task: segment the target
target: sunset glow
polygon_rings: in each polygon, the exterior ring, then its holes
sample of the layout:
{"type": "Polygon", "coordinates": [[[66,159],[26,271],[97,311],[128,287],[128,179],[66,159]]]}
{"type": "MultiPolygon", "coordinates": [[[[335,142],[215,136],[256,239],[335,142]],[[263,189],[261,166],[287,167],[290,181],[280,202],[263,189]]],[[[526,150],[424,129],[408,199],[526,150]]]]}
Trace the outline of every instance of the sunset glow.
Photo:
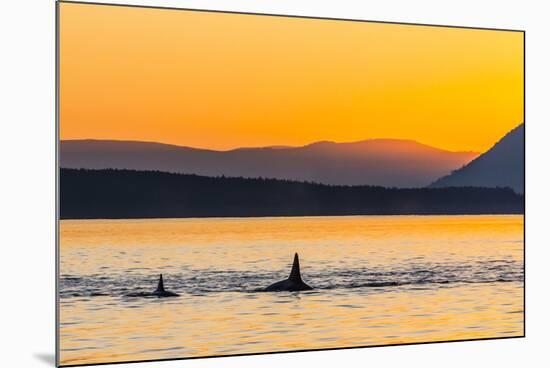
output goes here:
{"type": "Polygon", "coordinates": [[[524,301],[525,169],[524,78],[524,32],[512,31],[201,11],[57,1],[59,138],[56,147],[57,260],[56,275],[56,361],[63,366],[101,364],[486,339],[525,337],[524,301]]]}
{"type": "Polygon", "coordinates": [[[60,127],[61,139],[108,139],[152,141],[203,148],[224,149],[247,146],[302,145],[321,140],[342,142],[376,138],[412,139],[428,145],[450,150],[485,151],[510,130],[523,121],[523,33],[511,32],[307,19],[61,3],[60,8],[60,127]]]}

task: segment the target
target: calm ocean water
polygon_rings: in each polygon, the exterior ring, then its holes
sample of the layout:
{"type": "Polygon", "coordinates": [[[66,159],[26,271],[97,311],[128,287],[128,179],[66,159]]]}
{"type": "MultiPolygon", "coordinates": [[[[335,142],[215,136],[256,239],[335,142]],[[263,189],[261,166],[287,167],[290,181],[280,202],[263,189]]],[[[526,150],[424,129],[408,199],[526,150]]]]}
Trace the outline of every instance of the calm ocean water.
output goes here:
{"type": "Polygon", "coordinates": [[[523,335],[523,216],[347,216],[343,217],[323,217],[61,221],[60,309],[61,327],[61,364],[74,364],[325,348],[511,336],[523,335]],[[288,276],[294,252],[299,252],[303,280],[316,289],[306,292],[263,293],[256,290],[288,276]],[[159,272],[163,274],[166,288],[180,294],[179,298],[134,298],[125,295],[155,290],[159,272]]]}

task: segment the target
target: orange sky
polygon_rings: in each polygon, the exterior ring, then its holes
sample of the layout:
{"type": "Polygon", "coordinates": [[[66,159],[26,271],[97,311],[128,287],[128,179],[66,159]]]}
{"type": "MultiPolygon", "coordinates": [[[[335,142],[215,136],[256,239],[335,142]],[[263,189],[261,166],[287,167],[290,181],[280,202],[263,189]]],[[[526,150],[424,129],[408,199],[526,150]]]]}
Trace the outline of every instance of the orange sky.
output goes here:
{"type": "Polygon", "coordinates": [[[301,145],[321,140],[353,141],[371,138],[404,138],[446,149],[484,151],[523,120],[523,34],[519,32],[492,31],[229,14],[60,3],[60,139],[81,139],[85,138],[153,141],[204,148],[227,149],[242,146],[301,145]]]}

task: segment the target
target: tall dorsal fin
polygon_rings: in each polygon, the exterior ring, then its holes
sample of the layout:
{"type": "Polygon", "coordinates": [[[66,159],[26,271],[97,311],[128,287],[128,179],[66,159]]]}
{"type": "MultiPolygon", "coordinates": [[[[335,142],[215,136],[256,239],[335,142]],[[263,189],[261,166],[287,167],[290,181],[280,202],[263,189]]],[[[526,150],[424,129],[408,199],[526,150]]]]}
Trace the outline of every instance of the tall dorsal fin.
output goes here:
{"type": "Polygon", "coordinates": [[[160,275],[157,288],[156,291],[159,292],[163,292],[165,291],[163,281],[163,277],[161,273],[160,275]]]}
{"type": "Polygon", "coordinates": [[[295,253],[292,269],[288,279],[292,281],[300,282],[302,281],[300,271],[299,259],[298,254],[299,253],[295,253]]]}

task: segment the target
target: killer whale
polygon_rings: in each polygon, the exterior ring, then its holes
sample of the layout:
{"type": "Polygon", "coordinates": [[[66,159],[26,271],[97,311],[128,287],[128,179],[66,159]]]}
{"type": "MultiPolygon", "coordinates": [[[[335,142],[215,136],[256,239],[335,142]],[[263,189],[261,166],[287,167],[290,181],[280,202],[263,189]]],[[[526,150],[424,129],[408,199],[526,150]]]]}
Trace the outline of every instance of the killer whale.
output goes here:
{"type": "Polygon", "coordinates": [[[139,292],[127,294],[124,296],[131,297],[156,297],[160,298],[167,297],[178,297],[179,295],[173,292],[167,291],[165,290],[164,285],[163,278],[162,274],[160,274],[159,279],[156,290],[152,292],[139,292]]]}
{"type": "Polygon", "coordinates": [[[178,294],[168,291],[166,291],[164,287],[163,278],[162,274],[161,273],[159,279],[158,283],[157,288],[153,293],[151,293],[152,296],[163,297],[175,297],[179,296],[178,294]]]}
{"type": "Polygon", "coordinates": [[[269,292],[274,291],[299,291],[312,290],[313,288],[303,282],[301,277],[298,253],[295,253],[294,259],[290,275],[287,279],[280,281],[270,285],[263,290],[269,292]]]}

